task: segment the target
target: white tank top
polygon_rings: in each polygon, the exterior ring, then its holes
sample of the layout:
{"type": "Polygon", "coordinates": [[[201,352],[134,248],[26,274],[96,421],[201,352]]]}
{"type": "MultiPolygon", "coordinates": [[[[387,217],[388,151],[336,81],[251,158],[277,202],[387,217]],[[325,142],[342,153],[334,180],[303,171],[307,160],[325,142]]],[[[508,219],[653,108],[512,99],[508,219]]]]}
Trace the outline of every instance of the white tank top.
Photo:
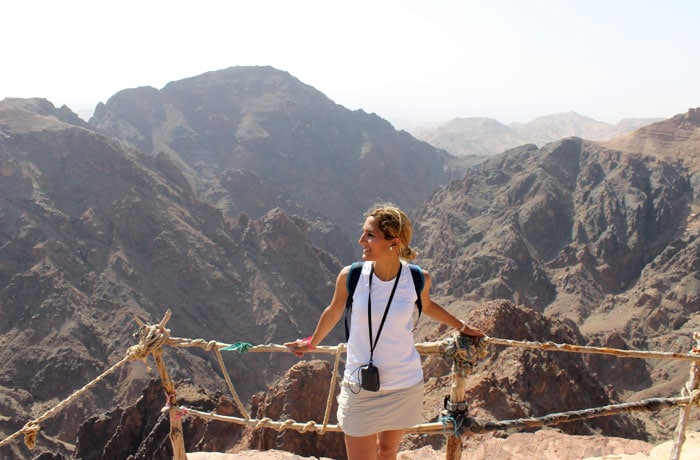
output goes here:
{"type": "MultiPolygon", "coordinates": [[[[373,353],[373,363],[379,370],[381,390],[408,388],[424,380],[420,356],[416,350],[412,331],[414,322],[413,315],[417,298],[413,280],[408,265],[402,262],[400,278],[383,327],[373,353]]],[[[370,353],[368,310],[369,278],[373,262],[364,262],[361,274],[354,292],[344,378],[352,383],[359,383],[359,368],[369,363],[370,353]]],[[[372,282],[372,340],[375,341],[395,280],[383,281],[373,275],[372,282]]]]}

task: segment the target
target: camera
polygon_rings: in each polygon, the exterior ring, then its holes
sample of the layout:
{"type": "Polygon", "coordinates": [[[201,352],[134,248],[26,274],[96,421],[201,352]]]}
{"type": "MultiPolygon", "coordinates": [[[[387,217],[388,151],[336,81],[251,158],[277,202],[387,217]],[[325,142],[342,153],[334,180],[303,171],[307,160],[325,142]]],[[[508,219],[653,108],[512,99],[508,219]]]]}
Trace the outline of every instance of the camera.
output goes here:
{"type": "Polygon", "coordinates": [[[380,387],[379,372],[378,368],[372,364],[367,364],[369,365],[362,366],[360,375],[361,377],[361,387],[366,390],[375,392],[379,390],[380,387]]]}

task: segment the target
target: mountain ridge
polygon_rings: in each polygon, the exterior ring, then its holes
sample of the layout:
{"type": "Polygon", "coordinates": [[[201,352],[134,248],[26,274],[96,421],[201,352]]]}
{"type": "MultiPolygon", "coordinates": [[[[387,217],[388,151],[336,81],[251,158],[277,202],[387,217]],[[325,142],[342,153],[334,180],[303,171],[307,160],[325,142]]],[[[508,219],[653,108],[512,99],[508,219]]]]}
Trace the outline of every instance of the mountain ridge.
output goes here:
{"type": "Polygon", "coordinates": [[[410,131],[417,137],[458,156],[478,155],[483,156],[493,155],[518,146],[532,143],[541,146],[568,137],[577,137],[596,141],[608,140],[661,120],[657,118],[646,118],[640,119],[626,118],[615,124],[598,121],[572,111],[568,112],[540,116],[528,122],[504,124],[495,119],[475,117],[465,118],[456,118],[430,129],[414,129],[410,131]]]}

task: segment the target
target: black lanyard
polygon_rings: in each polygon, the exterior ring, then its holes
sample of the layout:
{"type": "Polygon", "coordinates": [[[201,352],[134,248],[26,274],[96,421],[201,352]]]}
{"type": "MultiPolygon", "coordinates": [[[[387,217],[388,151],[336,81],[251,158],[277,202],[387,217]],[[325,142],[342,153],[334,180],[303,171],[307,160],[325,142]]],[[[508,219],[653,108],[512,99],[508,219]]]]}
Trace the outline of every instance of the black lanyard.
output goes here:
{"type": "Polygon", "coordinates": [[[375,338],[373,342],[372,331],[371,300],[371,289],[374,270],[374,265],[373,265],[370,273],[369,282],[368,309],[369,338],[370,344],[370,355],[369,364],[373,364],[373,352],[376,346],[384,324],[394,295],[397,287],[401,272],[402,264],[401,264],[397,273],[393,287],[384,312],[376,338],[375,338]]]}

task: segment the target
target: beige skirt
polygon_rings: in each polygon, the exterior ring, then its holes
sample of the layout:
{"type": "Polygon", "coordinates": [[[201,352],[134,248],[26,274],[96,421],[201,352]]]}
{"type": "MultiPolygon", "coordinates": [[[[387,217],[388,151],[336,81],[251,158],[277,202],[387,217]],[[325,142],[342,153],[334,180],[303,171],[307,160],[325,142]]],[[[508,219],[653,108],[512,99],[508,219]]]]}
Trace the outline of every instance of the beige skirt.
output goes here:
{"type": "Polygon", "coordinates": [[[337,398],[338,402],[337,418],[339,426],[345,434],[352,436],[366,436],[384,431],[406,429],[416,425],[422,423],[423,381],[409,388],[393,390],[381,390],[373,392],[362,389],[356,394],[358,386],[354,384],[349,385],[345,379],[341,384],[341,391],[337,398]]]}

